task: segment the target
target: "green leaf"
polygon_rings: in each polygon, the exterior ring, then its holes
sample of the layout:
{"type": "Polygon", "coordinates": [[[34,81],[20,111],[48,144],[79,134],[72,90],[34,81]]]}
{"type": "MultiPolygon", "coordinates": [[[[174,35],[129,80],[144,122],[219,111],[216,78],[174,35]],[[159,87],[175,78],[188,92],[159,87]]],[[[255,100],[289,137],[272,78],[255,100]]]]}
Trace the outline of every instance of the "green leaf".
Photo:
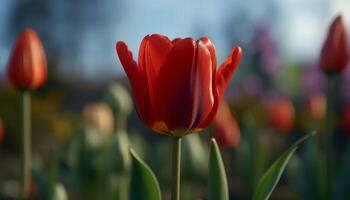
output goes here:
{"type": "Polygon", "coordinates": [[[210,144],[209,157],[209,168],[208,189],[209,187],[208,195],[208,199],[211,200],[228,200],[229,198],[228,191],[228,187],[225,169],[224,166],[220,152],[219,148],[215,139],[212,139],[210,144]]]}
{"type": "Polygon", "coordinates": [[[130,153],[132,157],[132,170],[131,189],[130,194],[131,200],[160,200],[161,198],[161,194],[159,184],[156,178],[156,177],[152,171],[144,162],[134,151],[134,150],[130,148],[130,153]]]}
{"type": "Polygon", "coordinates": [[[264,200],[269,198],[277,184],[280,179],[283,172],[290,159],[301,143],[305,141],[307,139],[315,135],[315,131],[303,137],[296,142],[281,156],[277,159],[265,173],[261,179],[255,191],[253,196],[253,200],[264,200]]]}

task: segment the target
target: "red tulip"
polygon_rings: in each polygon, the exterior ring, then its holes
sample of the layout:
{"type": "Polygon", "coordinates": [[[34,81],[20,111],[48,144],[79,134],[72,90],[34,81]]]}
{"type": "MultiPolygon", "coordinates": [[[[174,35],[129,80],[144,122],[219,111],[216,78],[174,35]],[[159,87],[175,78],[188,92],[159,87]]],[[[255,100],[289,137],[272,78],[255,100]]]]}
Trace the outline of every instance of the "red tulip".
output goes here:
{"type": "Polygon", "coordinates": [[[272,126],[274,128],[280,132],[283,133],[287,133],[291,131],[294,125],[295,113],[294,108],[292,102],[287,99],[278,99],[269,105],[269,119],[272,126]]]}
{"type": "Polygon", "coordinates": [[[228,103],[223,101],[220,105],[218,109],[218,111],[214,120],[214,132],[215,130],[214,136],[218,143],[223,146],[225,147],[232,148],[238,146],[240,143],[240,129],[238,123],[236,119],[231,113],[228,103]]]}
{"type": "Polygon", "coordinates": [[[185,135],[193,132],[197,132],[208,126],[215,116],[220,100],[227,86],[229,81],[241,59],[242,53],[240,47],[234,47],[226,60],[216,72],[216,58],[214,44],[207,38],[201,38],[197,40],[190,38],[169,40],[166,36],[155,34],[144,38],[140,46],[138,64],[134,60],[132,54],[124,42],[119,41],[116,46],[117,53],[131,84],[136,101],[137,109],[140,117],[145,123],[149,127],[157,132],[177,137],[185,135]]]}
{"type": "Polygon", "coordinates": [[[349,59],[349,51],[347,41],[347,35],[345,27],[342,16],[337,16],[330,27],[328,35],[324,44],[323,45],[320,58],[320,68],[324,73],[331,74],[337,74],[343,72],[346,66],[349,59]]]}
{"type": "Polygon", "coordinates": [[[18,88],[27,90],[28,89],[36,89],[44,84],[47,78],[47,66],[45,52],[41,42],[37,34],[34,30],[30,29],[26,29],[21,33],[17,39],[13,48],[11,56],[9,60],[7,71],[7,76],[9,80],[12,84],[18,88]]]}

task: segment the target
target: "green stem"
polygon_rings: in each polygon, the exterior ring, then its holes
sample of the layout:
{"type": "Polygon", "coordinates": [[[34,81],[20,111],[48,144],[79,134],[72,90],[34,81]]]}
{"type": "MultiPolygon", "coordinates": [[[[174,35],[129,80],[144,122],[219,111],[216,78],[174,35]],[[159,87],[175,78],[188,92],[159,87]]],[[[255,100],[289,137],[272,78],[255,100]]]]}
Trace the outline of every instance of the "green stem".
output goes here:
{"type": "Polygon", "coordinates": [[[335,78],[337,77],[329,76],[327,78],[327,109],[325,126],[324,141],[325,156],[326,156],[325,160],[326,164],[326,197],[327,199],[331,199],[332,195],[332,181],[333,181],[332,177],[333,163],[332,165],[333,159],[333,113],[332,115],[334,103],[333,101],[334,97],[334,93],[333,91],[335,88],[335,78]]]}
{"type": "Polygon", "coordinates": [[[173,161],[172,165],[173,169],[172,180],[173,180],[172,189],[172,200],[179,200],[180,198],[180,178],[181,160],[181,137],[174,137],[173,144],[173,161]]]}
{"type": "Polygon", "coordinates": [[[23,155],[22,168],[22,196],[24,199],[28,199],[30,194],[31,169],[31,116],[31,110],[30,105],[31,101],[30,96],[30,92],[28,91],[23,91],[22,94],[22,123],[23,145],[23,155]]]}

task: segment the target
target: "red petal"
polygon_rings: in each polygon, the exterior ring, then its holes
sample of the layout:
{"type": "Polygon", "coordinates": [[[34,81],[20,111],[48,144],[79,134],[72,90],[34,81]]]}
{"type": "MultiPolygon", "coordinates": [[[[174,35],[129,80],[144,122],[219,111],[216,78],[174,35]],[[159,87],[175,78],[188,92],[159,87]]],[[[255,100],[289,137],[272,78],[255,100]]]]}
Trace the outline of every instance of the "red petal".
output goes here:
{"type": "Polygon", "coordinates": [[[45,52],[44,47],[43,47],[38,35],[33,30],[33,32],[30,36],[30,40],[34,42],[30,42],[30,50],[32,58],[32,64],[33,66],[32,71],[32,75],[33,73],[31,88],[36,88],[42,85],[46,82],[47,76],[47,64],[45,52]]]}
{"type": "Polygon", "coordinates": [[[214,136],[220,144],[226,147],[236,147],[240,142],[240,131],[238,123],[234,116],[231,113],[230,108],[227,102],[223,101],[221,102],[214,120],[214,126],[215,134],[214,136]]]}
{"type": "MultiPolygon", "coordinates": [[[[217,88],[216,85],[216,62],[217,64],[216,57],[215,49],[214,45],[208,38],[204,37],[200,39],[207,47],[211,55],[212,67],[213,72],[212,79],[212,88],[217,88]]],[[[219,105],[219,101],[218,100],[219,98],[217,89],[213,89],[213,93],[214,103],[211,110],[206,119],[205,119],[201,122],[199,126],[200,128],[204,128],[208,126],[211,122],[215,116],[219,105]]]]}
{"type": "Polygon", "coordinates": [[[216,55],[214,44],[207,38],[205,37],[203,37],[199,39],[207,46],[207,47],[211,55],[212,66],[214,70],[215,69],[217,64],[216,55]]]}
{"type": "Polygon", "coordinates": [[[143,40],[140,47],[139,54],[139,58],[138,62],[140,67],[143,72],[148,78],[149,83],[153,83],[149,86],[152,87],[152,84],[154,84],[158,76],[160,69],[166,58],[173,45],[172,44],[170,40],[165,36],[157,34],[154,34],[150,36],[146,36],[143,40]]]}
{"type": "Polygon", "coordinates": [[[192,111],[191,124],[190,128],[198,128],[199,124],[203,122],[207,118],[211,111],[214,105],[215,101],[213,90],[213,74],[215,71],[215,65],[213,69],[212,60],[212,55],[206,44],[199,40],[198,42],[195,61],[193,68],[192,66],[191,79],[191,85],[190,85],[192,92],[192,111]]]}
{"type": "MultiPolygon", "coordinates": [[[[149,100],[150,110],[155,110],[155,94],[156,92],[154,88],[156,83],[157,78],[159,74],[160,69],[166,58],[173,45],[169,39],[165,36],[157,34],[153,34],[153,35],[145,37],[142,42],[140,47],[139,54],[139,63],[141,74],[143,74],[145,82],[145,94],[149,100]]],[[[157,115],[152,116],[153,119],[157,118],[157,115]]]]}
{"type": "Polygon", "coordinates": [[[219,103],[221,99],[224,94],[226,88],[239,63],[241,59],[242,55],[242,51],[240,47],[236,47],[232,49],[230,54],[227,58],[225,62],[221,65],[217,73],[216,78],[216,86],[218,91],[219,101],[219,103]]]}
{"type": "Polygon", "coordinates": [[[132,52],[130,51],[125,43],[121,41],[119,41],[116,45],[116,50],[120,61],[126,73],[131,84],[136,101],[136,106],[139,114],[142,120],[146,122],[146,124],[151,123],[150,121],[153,120],[148,117],[148,113],[144,111],[146,106],[145,106],[149,100],[145,98],[144,82],[143,77],[136,63],[133,58],[132,52]]]}
{"type": "Polygon", "coordinates": [[[191,123],[192,105],[191,74],[193,63],[195,59],[195,49],[196,45],[194,40],[191,38],[186,38],[176,42],[176,43],[170,52],[160,71],[156,86],[157,88],[157,111],[161,121],[165,122],[169,129],[178,129],[180,128],[187,129],[191,123]]]}
{"type": "Polygon", "coordinates": [[[183,40],[180,38],[176,38],[172,40],[172,44],[175,45],[177,42],[183,40]]]}

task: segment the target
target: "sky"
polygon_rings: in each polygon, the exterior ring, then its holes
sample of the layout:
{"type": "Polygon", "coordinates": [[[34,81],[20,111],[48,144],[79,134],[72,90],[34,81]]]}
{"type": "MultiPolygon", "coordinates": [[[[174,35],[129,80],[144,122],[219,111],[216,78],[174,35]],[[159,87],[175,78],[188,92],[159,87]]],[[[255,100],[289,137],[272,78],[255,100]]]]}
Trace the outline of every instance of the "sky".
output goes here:
{"type": "MultiPolygon", "coordinates": [[[[133,52],[136,59],[139,45],[145,35],[153,33],[162,33],[171,38],[180,37],[195,37],[208,36],[215,44],[219,61],[223,61],[233,44],[227,42],[227,30],[230,26],[242,26],[242,36],[251,34],[253,25],[264,21],[271,21],[271,30],[282,57],[291,61],[295,60],[312,62],[316,60],[330,22],[339,13],[343,14],[350,33],[350,1],[346,0],[247,0],[244,1],[234,0],[176,0],[171,1],[159,0],[123,0],[123,15],[113,15],[113,8],[120,6],[112,0],[104,0],[110,13],[109,26],[104,33],[92,31],[84,37],[83,51],[79,53],[79,58],[77,62],[83,66],[83,76],[92,79],[118,76],[124,73],[115,54],[115,43],[119,40],[125,41],[133,52]],[[232,19],[242,24],[227,24],[232,19]],[[113,17],[121,18],[115,24],[113,17]],[[244,22],[253,22],[252,26],[244,22]]],[[[3,37],[6,32],[6,21],[13,4],[11,0],[1,0],[0,13],[0,72],[4,71],[10,50],[12,44],[3,37]]],[[[241,27],[233,27],[238,31],[241,27]]],[[[64,70],[71,70],[63,66],[64,70]]],[[[66,65],[63,61],[61,65],[66,65]]]]}

